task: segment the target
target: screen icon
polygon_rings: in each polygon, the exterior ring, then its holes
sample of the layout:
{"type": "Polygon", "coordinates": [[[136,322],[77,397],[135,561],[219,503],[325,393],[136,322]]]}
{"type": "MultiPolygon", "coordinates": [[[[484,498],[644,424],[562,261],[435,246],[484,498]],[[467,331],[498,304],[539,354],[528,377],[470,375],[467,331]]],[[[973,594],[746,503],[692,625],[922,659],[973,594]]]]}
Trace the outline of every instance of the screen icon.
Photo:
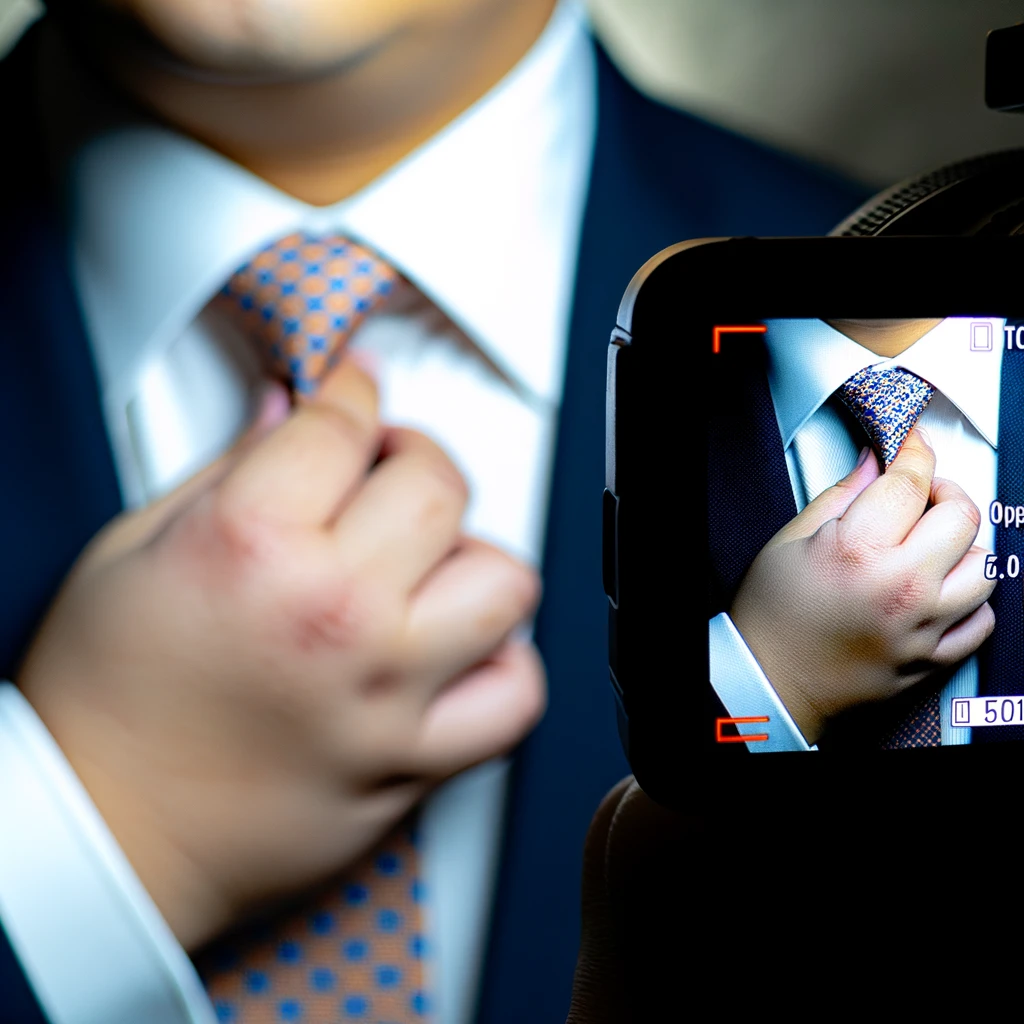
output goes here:
{"type": "Polygon", "coordinates": [[[717,743],[760,742],[768,741],[770,735],[766,732],[760,733],[750,733],[735,735],[723,734],[722,725],[732,725],[752,723],[766,723],[770,720],[768,716],[747,716],[745,717],[736,717],[716,718],[715,734],[717,743]]]}
{"type": "Polygon", "coordinates": [[[992,323],[985,321],[972,321],[970,325],[970,343],[971,351],[992,351],[993,346],[992,327],[992,323]]]}

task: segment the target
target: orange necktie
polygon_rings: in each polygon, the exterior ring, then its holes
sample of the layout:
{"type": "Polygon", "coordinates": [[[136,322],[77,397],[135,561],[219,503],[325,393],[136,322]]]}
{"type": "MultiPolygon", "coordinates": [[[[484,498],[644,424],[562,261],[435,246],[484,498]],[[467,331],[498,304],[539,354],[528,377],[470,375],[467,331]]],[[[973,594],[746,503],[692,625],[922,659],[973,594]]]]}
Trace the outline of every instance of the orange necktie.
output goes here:
{"type": "MultiPolygon", "coordinates": [[[[424,974],[428,948],[424,927],[424,895],[416,832],[407,822],[343,876],[294,911],[220,941],[196,959],[219,1021],[235,1024],[329,1024],[354,1021],[396,1024],[428,1020],[431,1008],[424,974]]],[[[350,333],[394,290],[399,275],[376,255],[346,239],[294,234],[266,248],[233,276],[218,301],[241,316],[245,328],[262,343],[271,373],[287,381],[297,391],[309,395],[339,358],[350,333]]]]}

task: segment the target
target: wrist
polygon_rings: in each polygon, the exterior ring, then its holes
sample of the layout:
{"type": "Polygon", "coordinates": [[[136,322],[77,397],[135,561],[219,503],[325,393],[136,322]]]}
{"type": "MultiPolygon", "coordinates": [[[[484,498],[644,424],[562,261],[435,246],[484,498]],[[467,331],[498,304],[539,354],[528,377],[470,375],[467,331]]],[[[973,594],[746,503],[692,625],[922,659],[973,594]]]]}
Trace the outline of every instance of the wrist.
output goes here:
{"type": "Polygon", "coordinates": [[[186,951],[193,952],[227,928],[236,917],[230,902],[187,853],[168,835],[153,812],[119,789],[109,786],[100,773],[85,769],[71,761],[94,803],[136,874],[178,941],[186,951]]]}
{"type": "Polygon", "coordinates": [[[809,746],[815,746],[824,729],[825,719],[816,709],[807,695],[813,688],[813,680],[810,687],[799,677],[794,658],[776,657],[773,652],[775,648],[770,638],[771,631],[760,631],[754,622],[745,616],[742,609],[732,609],[729,615],[747,647],[809,746]]]}
{"type": "Polygon", "coordinates": [[[133,769],[130,758],[118,758],[119,738],[104,729],[102,718],[80,708],[73,716],[49,707],[46,699],[29,701],[63,755],[136,876],[178,942],[187,950],[195,950],[229,925],[234,918],[229,902],[176,840],[169,835],[165,818],[147,796],[147,787],[136,764],[133,769]],[[102,750],[107,761],[100,763],[93,752],[102,750]],[[121,765],[120,771],[106,764],[121,765]]]}

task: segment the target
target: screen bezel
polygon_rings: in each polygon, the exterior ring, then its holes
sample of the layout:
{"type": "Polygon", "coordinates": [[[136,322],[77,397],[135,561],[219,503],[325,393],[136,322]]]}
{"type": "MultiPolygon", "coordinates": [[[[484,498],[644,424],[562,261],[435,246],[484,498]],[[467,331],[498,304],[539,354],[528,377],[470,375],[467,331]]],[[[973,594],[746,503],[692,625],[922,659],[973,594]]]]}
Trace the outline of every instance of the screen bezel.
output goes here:
{"type": "Polygon", "coordinates": [[[620,730],[637,780],[657,800],[675,807],[723,808],[742,798],[755,828],[763,805],[777,809],[780,792],[797,805],[907,799],[908,794],[960,792],[982,779],[1005,780],[986,787],[986,799],[997,800],[1016,773],[996,766],[1024,767],[1024,744],[1004,744],[842,754],[750,754],[737,743],[735,757],[714,749],[708,725],[707,643],[705,601],[671,597],[686,586],[707,587],[706,472],[703,404],[720,398],[713,385],[724,364],[712,364],[711,329],[716,324],[739,324],[794,317],[828,318],[990,316],[1024,319],[1024,291],[1019,272],[1024,243],[1014,238],[879,238],[705,239],[669,247],[640,268],[624,295],[609,350],[606,486],[615,497],[606,501],[606,571],[617,593],[610,603],[610,665],[620,707],[620,730]],[[679,451],[679,412],[693,409],[692,448],[675,478],[664,469],[679,451]],[[701,521],[699,540],[688,522],[701,521]]]}

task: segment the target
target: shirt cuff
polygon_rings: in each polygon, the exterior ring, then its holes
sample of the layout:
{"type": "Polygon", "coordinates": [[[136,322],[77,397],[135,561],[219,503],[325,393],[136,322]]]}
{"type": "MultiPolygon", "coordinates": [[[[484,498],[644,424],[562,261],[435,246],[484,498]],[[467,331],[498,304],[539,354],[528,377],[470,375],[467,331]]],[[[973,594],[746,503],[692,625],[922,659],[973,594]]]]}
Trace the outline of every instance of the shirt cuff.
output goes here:
{"type": "Polygon", "coordinates": [[[736,724],[740,735],[767,734],[767,740],[749,742],[745,745],[752,752],[802,751],[817,750],[817,746],[809,746],[786,708],[728,615],[723,612],[709,621],[709,653],[711,685],[731,717],[767,717],[767,721],[736,724]]]}
{"type": "Polygon", "coordinates": [[[214,1024],[214,1014],[195,969],[142,885],[66,759],[30,704],[12,684],[0,681],[0,919],[46,1017],[54,1024],[214,1024]]]}

